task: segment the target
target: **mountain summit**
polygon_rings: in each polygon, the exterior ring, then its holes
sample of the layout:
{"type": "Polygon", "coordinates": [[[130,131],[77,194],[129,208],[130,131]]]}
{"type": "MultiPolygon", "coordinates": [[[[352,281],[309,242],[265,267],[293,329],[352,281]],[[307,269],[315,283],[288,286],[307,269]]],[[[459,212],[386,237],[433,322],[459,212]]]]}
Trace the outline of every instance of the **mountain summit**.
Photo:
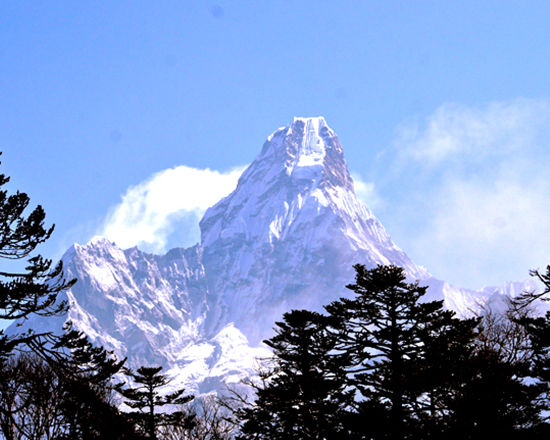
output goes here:
{"type": "Polygon", "coordinates": [[[268,137],[260,154],[244,172],[234,192],[207,210],[200,224],[204,257],[203,262],[207,274],[217,274],[210,279],[209,287],[213,295],[210,305],[210,330],[215,331],[221,323],[228,321],[238,322],[255,341],[262,337],[288,307],[305,307],[317,309],[345,291],[344,286],[353,279],[352,265],[359,262],[372,266],[379,264],[394,264],[405,268],[410,276],[417,279],[429,278],[429,273],[418,267],[393,243],[383,227],[370,211],[356,198],[353,184],[338,137],[328,126],[323,117],[313,118],[296,118],[287,126],[278,130],[268,137]]]}
{"type": "Polygon", "coordinates": [[[273,178],[284,178],[288,176],[295,181],[310,181],[321,190],[343,187],[353,192],[353,183],[348,171],[342,147],[339,142],[337,136],[328,126],[322,117],[316,118],[296,118],[287,126],[281,128],[272,134],[265,143],[261,152],[254,162],[244,174],[242,180],[247,181],[253,179],[261,180],[267,186],[273,185],[273,178]],[[262,174],[263,178],[257,179],[262,174]]]}
{"type": "Polygon", "coordinates": [[[342,194],[348,192],[354,196],[353,182],[349,174],[342,148],[335,133],[330,129],[323,118],[295,118],[291,124],[276,131],[266,141],[260,154],[241,176],[237,188],[234,192],[207,211],[201,222],[202,244],[205,248],[222,235],[226,236],[246,232],[257,238],[264,233],[270,241],[282,239],[288,227],[302,210],[307,210],[310,205],[335,205],[342,194]],[[218,220],[225,215],[226,221],[220,223],[218,220]],[[234,217],[232,221],[227,222],[227,217],[234,217]]]}
{"type": "MultiPolygon", "coordinates": [[[[73,245],[63,257],[68,278],[76,277],[80,281],[65,294],[71,305],[68,318],[94,341],[129,359],[129,366],[162,365],[176,379],[174,386],[186,386],[197,393],[219,390],[222,382],[235,381],[243,374],[254,374],[254,357],[269,354],[260,342],[271,335],[274,322],[286,311],[303,308],[322,310],[322,306],[348,293],[344,286],[354,280],[353,264],[362,263],[369,267],[391,264],[405,268],[409,278],[429,286],[428,299],[443,299],[449,308],[466,313],[486,301],[525,290],[525,283],[509,283],[502,287],[473,291],[456,288],[434,278],[424,269],[414,264],[406,254],[396,246],[373,213],[357,199],[340,142],[322,117],[298,118],[269,136],[258,156],[242,175],[235,191],[207,210],[200,223],[202,242],[187,249],[173,249],[163,256],[145,253],[136,248],[123,250],[103,238],[95,238],[84,246],[73,245]]],[[[38,330],[60,328],[63,322],[36,317],[22,324],[38,330]]]]}

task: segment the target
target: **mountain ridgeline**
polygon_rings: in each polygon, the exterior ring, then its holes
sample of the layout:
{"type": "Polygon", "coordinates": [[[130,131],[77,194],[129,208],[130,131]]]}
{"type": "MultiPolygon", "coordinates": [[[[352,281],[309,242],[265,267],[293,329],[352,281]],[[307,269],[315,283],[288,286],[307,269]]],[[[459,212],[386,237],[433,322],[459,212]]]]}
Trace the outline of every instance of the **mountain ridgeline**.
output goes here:
{"type": "MultiPolygon", "coordinates": [[[[84,246],[74,244],[63,257],[67,277],[80,280],[65,294],[71,305],[68,318],[96,343],[112,349],[120,356],[128,357],[128,366],[163,365],[169,375],[177,377],[174,386],[183,385],[198,393],[218,390],[223,382],[236,382],[242,374],[253,374],[254,358],[270,354],[260,342],[273,334],[274,322],[291,309],[321,310],[322,306],[347,294],[345,288],[354,278],[353,264],[359,263],[369,267],[392,264],[404,268],[409,278],[430,286],[426,300],[443,299],[447,307],[464,314],[484,303],[525,290],[526,283],[514,283],[474,291],[457,288],[434,278],[396,246],[373,213],[357,199],[340,142],[322,117],[298,118],[270,135],[258,156],[242,175],[235,190],[206,211],[200,223],[201,243],[186,249],[176,248],[161,256],[145,253],[136,248],[122,250],[106,239],[97,237],[84,246]]],[[[33,318],[23,325],[36,329],[60,328],[60,319],[33,318]]]]}

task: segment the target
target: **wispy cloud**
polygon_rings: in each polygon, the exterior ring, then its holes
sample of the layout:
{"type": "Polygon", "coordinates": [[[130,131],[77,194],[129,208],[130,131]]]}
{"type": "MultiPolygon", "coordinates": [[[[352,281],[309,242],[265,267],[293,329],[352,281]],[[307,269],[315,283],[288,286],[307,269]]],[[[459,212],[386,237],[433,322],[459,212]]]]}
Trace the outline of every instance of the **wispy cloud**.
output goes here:
{"type": "Polygon", "coordinates": [[[383,205],[382,200],[376,190],[374,183],[365,181],[361,175],[352,171],[351,176],[354,182],[354,187],[357,198],[366,206],[373,211],[375,211],[383,205]]]}
{"type": "Polygon", "coordinates": [[[184,166],[180,166],[157,173],[147,180],[127,190],[119,204],[113,207],[103,223],[99,233],[123,248],[138,246],[142,249],[152,252],[165,252],[168,246],[188,246],[200,241],[199,220],[207,209],[234,190],[245,167],[238,167],[224,173],[208,169],[197,169],[184,166]]]}
{"type": "Polygon", "coordinates": [[[519,99],[514,101],[493,103],[485,108],[474,108],[463,105],[445,104],[424,120],[412,121],[400,127],[395,144],[400,154],[401,159],[411,159],[420,163],[425,167],[435,167],[462,160],[477,163],[492,157],[504,157],[526,148],[532,149],[550,119],[550,106],[548,101],[519,99]]]}
{"type": "Polygon", "coordinates": [[[528,270],[550,264],[550,188],[550,101],[518,99],[510,102],[494,103],[483,108],[474,108],[457,105],[444,105],[424,120],[413,121],[401,127],[395,142],[391,161],[395,174],[385,190],[398,194],[385,214],[391,219],[390,232],[397,231],[399,245],[415,259],[440,278],[470,287],[480,287],[486,281],[496,284],[509,280],[527,278],[528,270]]]}

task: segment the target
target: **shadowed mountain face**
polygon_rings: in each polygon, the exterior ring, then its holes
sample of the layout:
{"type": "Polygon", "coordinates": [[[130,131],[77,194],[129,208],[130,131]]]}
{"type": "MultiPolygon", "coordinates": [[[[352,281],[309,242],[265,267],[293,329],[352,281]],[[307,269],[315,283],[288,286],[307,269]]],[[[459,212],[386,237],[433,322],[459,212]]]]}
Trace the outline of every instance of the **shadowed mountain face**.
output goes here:
{"type": "MultiPolygon", "coordinates": [[[[174,385],[184,384],[199,393],[221,388],[219,383],[236,381],[240,374],[253,374],[254,357],[269,355],[265,348],[251,348],[270,335],[275,321],[280,320],[284,311],[302,308],[321,310],[323,305],[348,293],[344,286],[354,280],[353,264],[360,263],[372,267],[378,264],[394,264],[405,268],[409,277],[430,285],[428,299],[444,299],[448,307],[466,314],[480,303],[525,290],[525,283],[510,283],[500,288],[486,288],[475,292],[456,288],[434,278],[422,268],[417,266],[394,244],[381,224],[365,206],[357,200],[341,146],[336,135],[322,118],[296,118],[287,126],[279,129],[268,138],[260,154],[242,175],[234,192],[207,210],[200,224],[202,237],[201,243],[187,249],[173,249],[163,256],[144,253],[135,248],[124,250],[102,238],[95,238],[85,246],[73,245],[63,257],[68,277],[76,277],[80,280],[67,294],[71,307],[69,319],[98,343],[114,349],[119,355],[129,357],[129,366],[164,365],[177,379],[174,385]]],[[[62,322],[35,318],[24,325],[34,328],[59,327],[62,322]]]]}

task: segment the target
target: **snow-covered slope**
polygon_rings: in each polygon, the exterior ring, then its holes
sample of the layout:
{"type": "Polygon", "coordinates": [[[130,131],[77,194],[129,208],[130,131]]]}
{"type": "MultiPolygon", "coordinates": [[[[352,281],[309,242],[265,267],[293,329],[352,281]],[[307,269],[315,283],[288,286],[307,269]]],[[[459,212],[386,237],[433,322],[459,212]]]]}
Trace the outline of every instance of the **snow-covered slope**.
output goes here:
{"type": "Polygon", "coordinates": [[[295,118],[291,124],[278,130],[268,138],[260,154],[243,174],[235,191],[206,212],[200,224],[204,251],[203,263],[208,276],[210,290],[209,301],[211,312],[208,318],[208,331],[214,332],[227,321],[235,321],[255,343],[282,313],[292,307],[317,308],[342,294],[345,284],[353,280],[352,264],[360,262],[372,266],[378,264],[394,264],[404,267],[412,278],[423,279],[429,277],[426,271],[416,266],[392,241],[382,226],[369,210],[357,200],[341,146],[336,135],[327,125],[323,118],[295,118]]]}
{"type": "MultiPolygon", "coordinates": [[[[268,355],[267,349],[259,345],[262,339],[270,336],[275,321],[280,320],[283,312],[299,308],[321,309],[322,305],[348,293],[344,286],[354,280],[353,264],[361,263],[371,267],[377,264],[394,264],[405,268],[409,277],[430,285],[428,300],[444,299],[448,307],[466,315],[486,301],[495,301],[526,289],[526,283],[513,283],[497,288],[485,288],[475,292],[457,288],[434,278],[424,269],[414,264],[404,252],[395,245],[379,221],[357,198],[340,143],[323,118],[296,118],[287,126],[279,129],[268,138],[260,154],[243,174],[234,192],[207,210],[200,224],[202,237],[201,243],[187,249],[174,249],[162,256],[144,253],[135,248],[124,250],[102,238],[95,238],[84,246],[74,245],[63,257],[68,277],[77,277],[79,281],[67,294],[71,307],[68,318],[96,342],[116,350],[119,355],[128,357],[130,366],[162,365],[178,378],[176,383],[186,384],[198,393],[220,388],[223,381],[236,381],[240,374],[253,374],[254,358],[268,355]]],[[[59,325],[57,321],[34,320],[27,323],[37,329],[59,325]]]]}

